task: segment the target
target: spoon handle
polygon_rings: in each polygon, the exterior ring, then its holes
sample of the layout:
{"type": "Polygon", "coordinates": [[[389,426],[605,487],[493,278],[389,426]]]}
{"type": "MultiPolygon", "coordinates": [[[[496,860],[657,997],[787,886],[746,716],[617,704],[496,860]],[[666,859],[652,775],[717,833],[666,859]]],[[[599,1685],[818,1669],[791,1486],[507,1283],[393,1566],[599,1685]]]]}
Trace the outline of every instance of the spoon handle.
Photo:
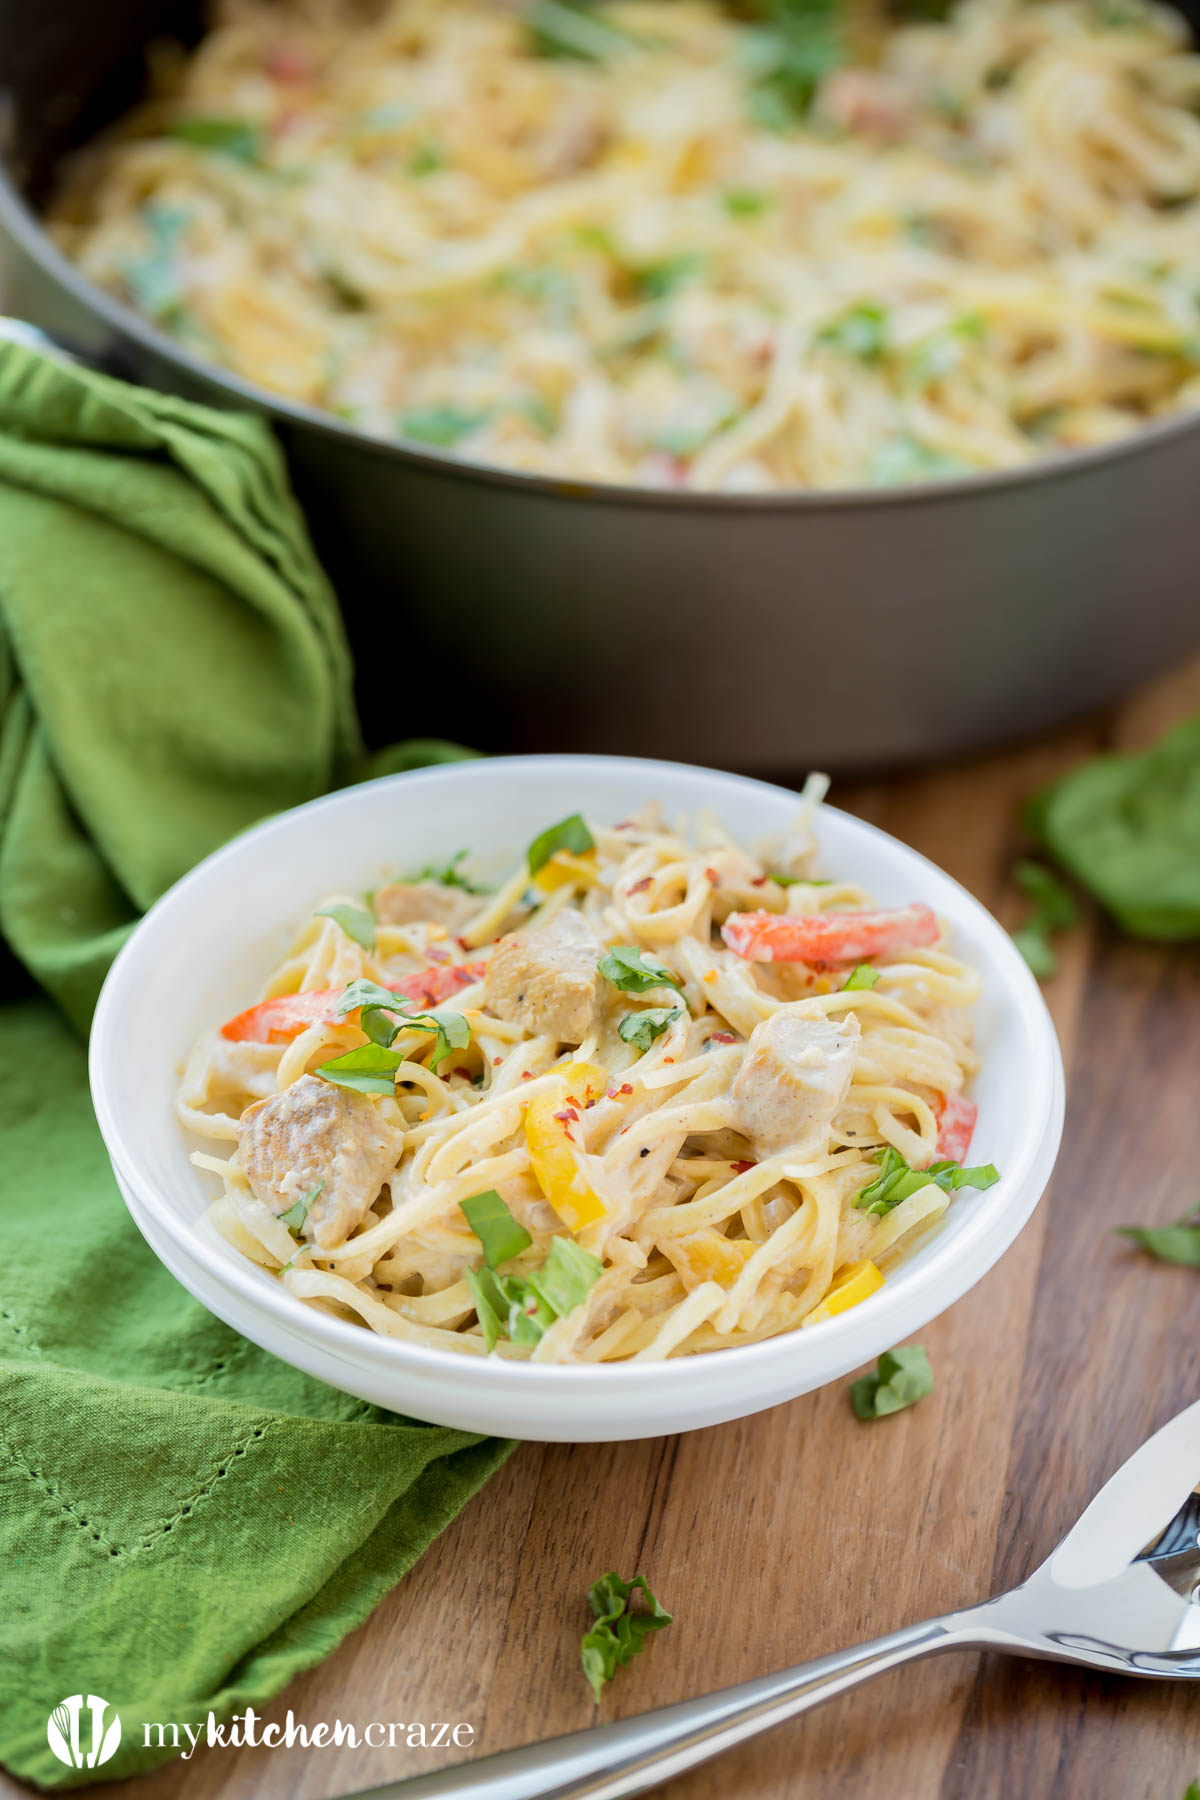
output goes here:
{"type": "Polygon", "coordinates": [[[966,1647],[979,1641],[959,1614],[899,1630],[860,1646],[711,1694],[619,1721],[446,1768],[434,1774],[397,1781],[362,1791],[354,1800],[507,1800],[621,1800],[644,1792],[772,1726],[900,1664],[945,1649],[966,1647]]]}

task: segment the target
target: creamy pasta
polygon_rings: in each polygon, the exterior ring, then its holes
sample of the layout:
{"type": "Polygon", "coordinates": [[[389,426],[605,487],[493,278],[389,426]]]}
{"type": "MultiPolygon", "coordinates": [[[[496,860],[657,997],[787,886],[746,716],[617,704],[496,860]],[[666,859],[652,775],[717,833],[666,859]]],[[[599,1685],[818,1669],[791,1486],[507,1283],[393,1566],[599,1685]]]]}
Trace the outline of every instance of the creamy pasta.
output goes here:
{"type": "Polygon", "coordinates": [[[1021,465],[1053,448],[1098,445],[1200,401],[1200,63],[1177,13],[1135,0],[964,0],[941,22],[893,24],[878,0],[835,0],[747,0],[741,13],[714,0],[525,0],[391,0],[368,10],[350,0],[225,0],[212,31],[190,59],[163,58],[157,97],[76,160],[51,212],[53,231],[86,271],[201,355],[276,393],[330,411],[371,435],[403,437],[478,461],[605,482],[743,492],[890,484],[1021,465]]]}
{"type": "Polygon", "coordinates": [[[257,1002],[198,1042],[179,1091],[180,1122],[209,1143],[192,1160],[221,1181],[210,1220],[235,1248],[275,1274],[295,1297],[405,1342],[550,1362],[642,1361],[751,1343],[867,1303],[911,1244],[937,1222],[960,1188],[990,1186],[994,1168],[964,1168],[976,1112],[963,1090],[976,1066],[969,1023],[980,980],[950,949],[946,927],[920,902],[879,910],[855,884],[820,877],[813,818],[822,783],[812,782],[791,832],[751,854],[710,819],[688,836],[665,825],[654,808],[611,826],[573,816],[543,835],[495,892],[473,891],[459,864],[378,889],[368,902],[337,895],[309,919],[257,1002]]]}

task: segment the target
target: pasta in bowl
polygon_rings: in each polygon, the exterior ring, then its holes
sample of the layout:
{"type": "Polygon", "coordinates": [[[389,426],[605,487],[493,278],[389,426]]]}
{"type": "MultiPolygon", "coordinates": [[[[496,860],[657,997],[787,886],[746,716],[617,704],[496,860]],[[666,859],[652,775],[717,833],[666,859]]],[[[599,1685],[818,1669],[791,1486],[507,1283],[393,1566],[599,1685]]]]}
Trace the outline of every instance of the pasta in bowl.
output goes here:
{"type": "Polygon", "coordinates": [[[97,1014],[92,1056],[97,1112],[128,1204],[156,1251],[206,1304],[281,1355],[367,1398],[450,1423],[535,1437],[621,1437],[715,1422],[805,1391],[891,1344],[964,1291],[1019,1230],[1045,1184],[1062,1120],[1058,1052],[1036,987],[1001,929],[944,875],[867,825],[760,783],[670,765],[597,758],[529,758],[444,768],[340,794],[260,827],[199,867],[148,916],[115,966],[97,1014]],[[190,971],[168,1020],[153,1003],[151,969],[234,892],[247,896],[227,966],[190,971]],[[280,922],[306,920],[280,959],[280,922]],[[435,871],[410,878],[427,853],[435,871]]]}
{"type": "Polygon", "coordinates": [[[495,894],[480,893],[457,861],[359,900],[334,897],[315,912],[258,1002],[202,1039],[186,1071],[178,1112],[188,1130],[235,1145],[230,1156],[192,1155],[224,1182],[212,1221],[235,1247],[275,1271],[298,1299],[342,1308],[379,1333],[435,1347],[559,1361],[650,1360],[753,1342],[848,1309],[873,1295],[912,1235],[937,1221],[960,1186],[990,1187],[995,1168],[963,1168],[977,1110],[963,1090],[976,1066],[969,1025],[980,978],[951,952],[935,914],[921,903],[876,910],[869,894],[820,874],[812,820],[819,783],[812,783],[791,832],[752,855],[712,820],[689,843],[651,806],[609,828],[574,814],[539,835],[495,894]]]}

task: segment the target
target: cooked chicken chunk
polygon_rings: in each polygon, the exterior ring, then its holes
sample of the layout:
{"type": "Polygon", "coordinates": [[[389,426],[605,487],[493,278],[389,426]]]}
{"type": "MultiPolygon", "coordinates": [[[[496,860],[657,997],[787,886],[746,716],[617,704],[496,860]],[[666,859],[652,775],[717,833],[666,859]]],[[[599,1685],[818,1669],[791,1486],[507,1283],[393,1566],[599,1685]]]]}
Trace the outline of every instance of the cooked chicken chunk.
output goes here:
{"type": "Polygon", "coordinates": [[[302,1227],[302,1235],[325,1249],[342,1244],[367,1213],[397,1161],[396,1145],[369,1097],[306,1074],[282,1092],[248,1107],[239,1121],[240,1162],[255,1196],[278,1213],[286,1211],[321,1183],[302,1227]]]}
{"type": "Polygon", "coordinates": [[[859,1021],[850,1013],[841,1022],[786,1007],[755,1027],[732,1090],[740,1126],[760,1155],[772,1155],[789,1148],[815,1146],[845,1098],[850,1085],[860,1034],[859,1021]]]}
{"type": "Polygon", "coordinates": [[[449,887],[434,881],[422,881],[415,883],[395,883],[379,889],[374,896],[374,909],[377,920],[383,925],[398,926],[418,922],[434,922],[454,932],[460,930],[479,908],[479,900],[460,888],[449,887]]]}
{"type": "Polygon", "coordinates": [[[485,982],[485,1004],[498,1018],[517,1023],[531,1035],[548,1035],[560,1042],[578,1046],[594,1026],[600,978],[596,967],[605,948],[577,911],[563,910],[545,925],[532,931],[519,931],[500,938],[492,953],[485,982]]]}

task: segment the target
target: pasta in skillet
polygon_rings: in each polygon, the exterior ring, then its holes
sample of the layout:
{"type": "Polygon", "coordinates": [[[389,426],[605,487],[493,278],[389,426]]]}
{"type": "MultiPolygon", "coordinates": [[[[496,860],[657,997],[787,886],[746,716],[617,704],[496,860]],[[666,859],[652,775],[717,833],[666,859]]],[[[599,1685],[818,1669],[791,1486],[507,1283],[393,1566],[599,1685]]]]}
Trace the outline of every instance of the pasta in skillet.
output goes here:
{"type": "Polygon", "coordinates": [[[1179,14],[1139,0],[968,0],[949,8],[896,0],[665,0],[392,0],[369,10],[352,0],[223,0],[213,31],[184,65],[163,63],[159,97],[78,158],[50,213],[51,229],[88,275],[135,305],[192,351],[290,399],[327,409],[367,433],[405,438],[476,461],[581,479],[734,492],[882,485],[1018,466],[1057,448],[1097,445],[1200,401],[1200,64],[1179,14]]]}
{"type": "Polygon", "coordinates": [[[575,816],[544,832],[497,892],[476,891],[458,861],[358,900],[336,896],[312,917],[257,1002],[197,1044],[178,1095],[181,1124],[213,1142],[192,1159],[222,1180],[212,1224],[300,1299],[407,1342],[552,1362],[650,1360],[750,1343],[836,1314],[871,1297],[911,1241],[934,1224],[960,1188],[990,1186],[994,1168],[963,1168],[976,1113],[963,1088],[976,1066],[969,1025],[979,977],[947,948],[945,928],[921,902],[878,910],[857,886],[819,878],[813,817],[824,783],[813,777],[791,833],[751,854],[709,820],[691,843],[650,809],[610,827],[575,816]]]}

